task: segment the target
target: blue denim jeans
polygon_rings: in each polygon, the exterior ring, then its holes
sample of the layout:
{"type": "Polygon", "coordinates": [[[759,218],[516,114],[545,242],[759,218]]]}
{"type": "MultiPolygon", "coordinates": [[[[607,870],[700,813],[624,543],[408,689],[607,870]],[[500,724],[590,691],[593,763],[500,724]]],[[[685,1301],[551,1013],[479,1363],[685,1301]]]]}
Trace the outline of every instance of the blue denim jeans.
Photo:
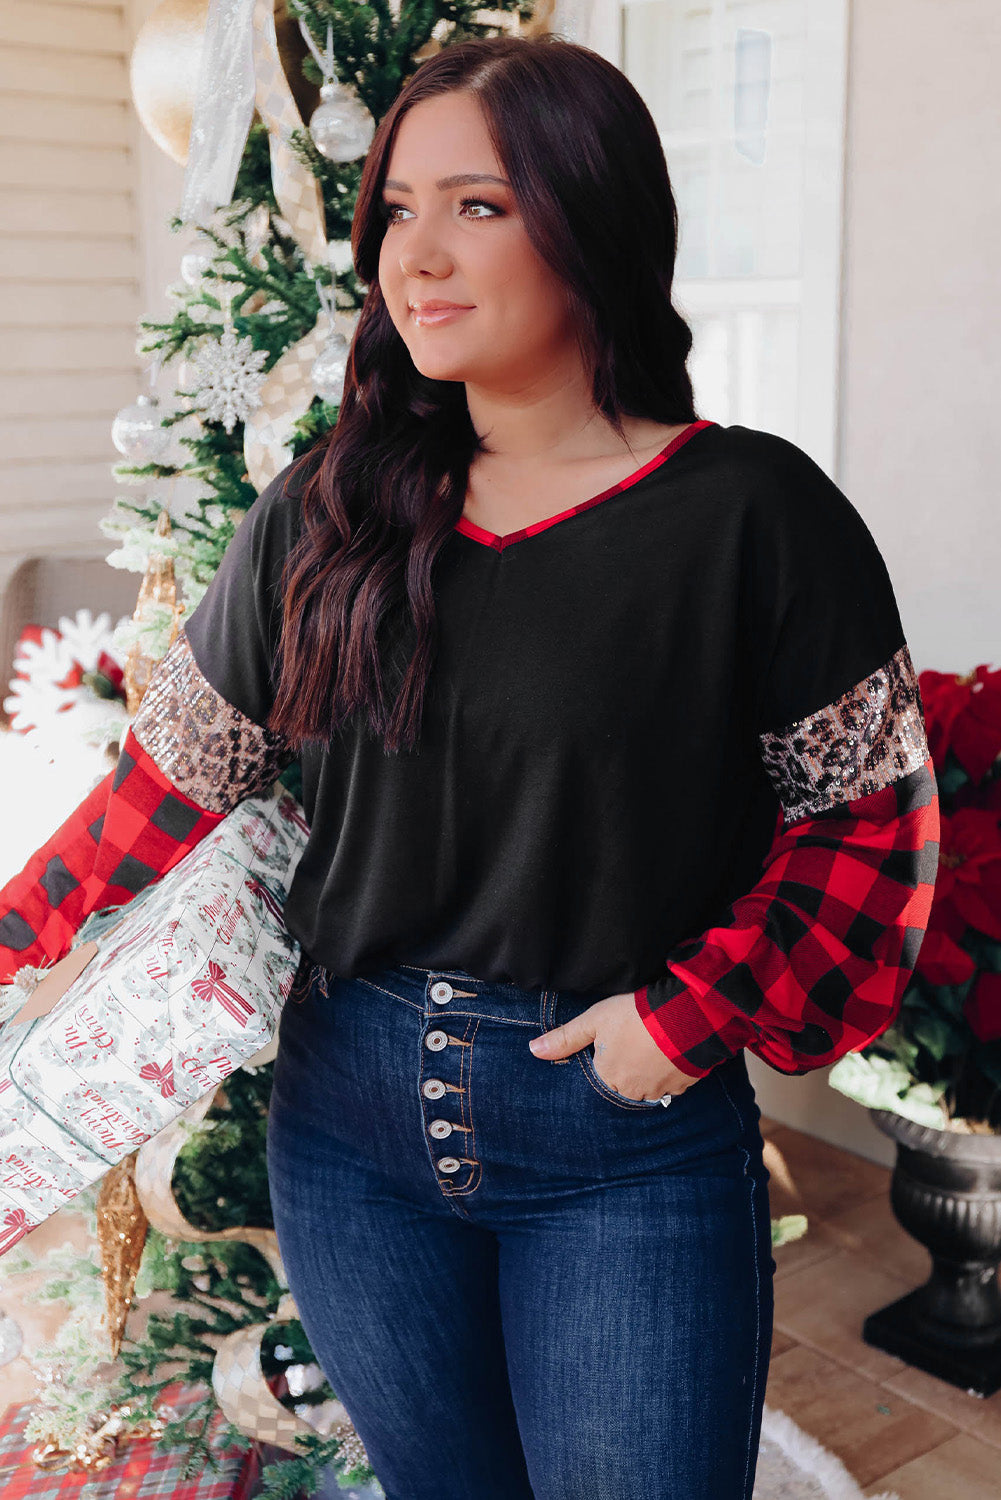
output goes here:
{"type": "Polygon", "coordinates": [[[282,1012],[267,1137],[268,1174],[278,1242],[304,1329],[328,1381],[349,1414],[390,1500],[751,1500],[772,1336],[774,1263],[760,1115],[742,1051],[665,1104],[628,1099],[599,1079],[591,1046],[559,1061],[535,1058],[527,1041],[588,1008],[603,992],[532,990],[478,979],[463,971],[400,965],[347,981],[307,962],[282,1012]]]}

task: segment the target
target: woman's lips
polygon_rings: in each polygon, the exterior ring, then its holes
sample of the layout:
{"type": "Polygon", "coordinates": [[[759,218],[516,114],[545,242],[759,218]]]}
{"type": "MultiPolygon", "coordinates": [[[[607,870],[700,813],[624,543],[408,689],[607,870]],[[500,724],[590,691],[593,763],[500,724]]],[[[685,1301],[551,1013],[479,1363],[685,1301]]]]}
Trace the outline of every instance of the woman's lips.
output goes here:
{"type": "Polygon", "coordinates": [[[412,310],[412,317],[419,326],[431,326],[452,321],[460,315],[474,309],[463,307],[454,307],[429,311],[412,310]]]}

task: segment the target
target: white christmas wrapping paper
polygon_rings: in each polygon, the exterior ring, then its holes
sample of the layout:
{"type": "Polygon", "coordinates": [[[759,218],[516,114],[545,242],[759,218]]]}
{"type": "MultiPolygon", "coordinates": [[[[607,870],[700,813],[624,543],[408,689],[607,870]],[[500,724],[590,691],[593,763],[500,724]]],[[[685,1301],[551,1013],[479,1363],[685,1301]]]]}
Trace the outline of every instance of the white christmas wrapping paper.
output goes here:
{"type": "Polygon", "coordinates": [[[0,1254],[101,1176],[272,1041],[301,957],[300,947],[284,925],[283,908],[309,829],[296,798],[277,782],[272,793],[246,799],[160,880],[131,919],[125,906],[122,920],[97,945],[98,951],[45,1016],[8,1024],[0,1036],[0,1254]]]}

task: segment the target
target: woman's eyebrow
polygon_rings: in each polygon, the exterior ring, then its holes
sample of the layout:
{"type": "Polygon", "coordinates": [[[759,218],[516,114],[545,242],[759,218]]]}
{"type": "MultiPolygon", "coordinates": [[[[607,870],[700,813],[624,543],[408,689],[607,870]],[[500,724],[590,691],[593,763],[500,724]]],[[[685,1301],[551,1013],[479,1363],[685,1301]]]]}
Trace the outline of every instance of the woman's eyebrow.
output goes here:
{"type": "MultiPolygon", "coordinates": [[[[435,186],[441,190],[455,186],[486,182],[493,183],[507,187],[512,186],[509,182],[502,178],[492,174],[480,173],[460,173],[437,179],[435,186]]],[[[384,188],[407,193],[412,192],[412,187],[398,180],[386,179],[384,183],[384,188]]]]}

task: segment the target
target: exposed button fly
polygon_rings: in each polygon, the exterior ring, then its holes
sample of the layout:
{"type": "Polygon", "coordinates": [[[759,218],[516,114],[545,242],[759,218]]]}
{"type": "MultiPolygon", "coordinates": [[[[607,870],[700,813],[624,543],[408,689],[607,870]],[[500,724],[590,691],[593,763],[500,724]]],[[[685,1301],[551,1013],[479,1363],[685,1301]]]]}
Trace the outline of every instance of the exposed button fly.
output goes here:
{"type": "Polygon", "coordinates": [[[440,1098],[445,1094],[446,1090],[445,1084],[442,1080],[433,1078],[426,1080],[422,1087],[422,1091],[425,1097],[435,1100],[440,1098]]]}
{"type": "Polygon", "coordinates": [[[445,981],[438,981],[431,987],[430,994],[435,1003],[441,1005],[448,1003],[453,995],[453,989],[451,985],[445,981]]]}
{"type": "Polygon", "coordinates": [[[447,1033],[441,1030],[434,1030],[428,1034],[425,1040],[425,1044],[426,1048],[432,1051],[439,1051],[446,1047],[449,1039],[447,1033]]]}
{"type": "Polygon", "coordinates": [[[440,1171],[447,1173],[453,1173],[461,1168],[461,1163],[457,1158],[451,1157],[444,1157],[439,1159],[437,1164],[440,1171]]]}
{"type": "Polygon", "coordinates": [[[453,1129],[452,1123],[444,1119],[439,1118],[432,1121],[428,1128],[431,1135],[436,1138],[444,1138],[450,1135],[453,1129]]]}

